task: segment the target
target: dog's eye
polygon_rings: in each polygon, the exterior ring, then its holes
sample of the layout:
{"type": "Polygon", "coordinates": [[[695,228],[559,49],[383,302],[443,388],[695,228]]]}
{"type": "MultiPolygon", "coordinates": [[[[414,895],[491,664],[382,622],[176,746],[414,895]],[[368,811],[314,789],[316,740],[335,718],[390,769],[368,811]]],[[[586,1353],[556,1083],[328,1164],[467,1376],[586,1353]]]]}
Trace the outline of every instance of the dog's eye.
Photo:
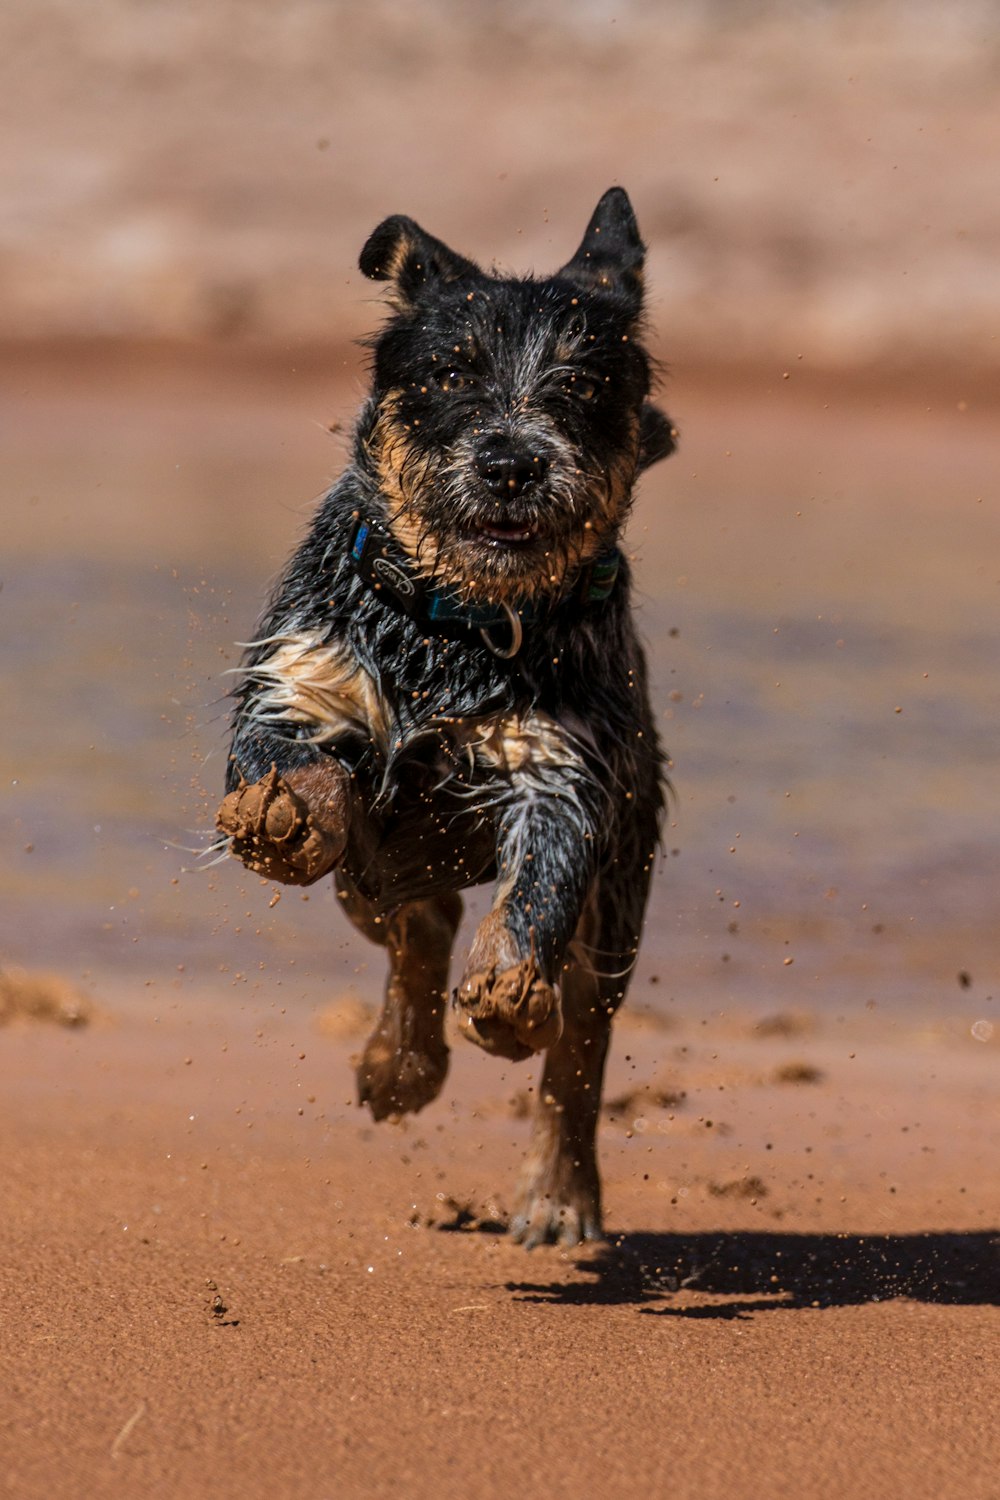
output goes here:
{"type": "Polygon", "coordinates": [[[436,372],[435,378],[440,390],[447,392],[453,392],[472,389],[475,385],[475,378],[453,368],[436,372]]]}
{"type": "Polygon", "coordinates": [[[596,393],[597,387],[594,381],[582,376],[572,376],[566,388],[571,395],[581,401],[591,401],[596,393]]]}

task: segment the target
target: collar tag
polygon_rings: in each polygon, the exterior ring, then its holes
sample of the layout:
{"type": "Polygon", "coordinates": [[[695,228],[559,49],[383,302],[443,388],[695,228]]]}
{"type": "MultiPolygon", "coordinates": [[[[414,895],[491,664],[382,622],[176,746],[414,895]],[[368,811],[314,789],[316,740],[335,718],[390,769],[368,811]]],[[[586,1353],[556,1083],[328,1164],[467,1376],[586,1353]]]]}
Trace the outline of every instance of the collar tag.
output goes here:
{"type": "Polygon", "coordinates": [[[371,530],[370,523],[359,519],[354,532],[350,552],[353,561],[357,564],[361,562],[364,555],[365,547],[371,530]]]}

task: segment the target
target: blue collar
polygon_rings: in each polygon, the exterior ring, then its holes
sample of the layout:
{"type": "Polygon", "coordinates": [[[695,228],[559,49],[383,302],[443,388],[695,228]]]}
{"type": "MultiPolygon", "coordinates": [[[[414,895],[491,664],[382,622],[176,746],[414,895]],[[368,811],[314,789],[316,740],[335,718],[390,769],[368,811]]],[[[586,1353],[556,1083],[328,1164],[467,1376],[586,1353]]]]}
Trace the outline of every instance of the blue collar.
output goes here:
{"type": "MultiPolygon", "coordinates": [[[[456,588],[433,588],[414,571],[384,522],[355,512],[348,545],[349,556],[360,577],[389,605],[397,608],[419,622],[433,626],[452,625],[479,633],[493,654],[505,658],[516,656],[522,643],[524,625],[533,623],[550,604],[529,599],[513,605],[477,602],[456,588]],[[491,631],[505,625],[510,631],[510,644],[502,649],[494,640],[491,631]]],[[[583,605],[602,603],[611,596],[623,557],[615,546],[584,569],[573,591],[583,605]]]]}

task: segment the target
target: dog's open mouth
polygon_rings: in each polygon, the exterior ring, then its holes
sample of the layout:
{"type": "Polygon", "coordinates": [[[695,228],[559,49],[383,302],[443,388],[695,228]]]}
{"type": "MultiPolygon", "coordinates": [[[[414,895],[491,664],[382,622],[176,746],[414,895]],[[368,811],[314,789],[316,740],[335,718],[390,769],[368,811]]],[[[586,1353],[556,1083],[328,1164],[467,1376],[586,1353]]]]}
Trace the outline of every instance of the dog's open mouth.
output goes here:
{"type": "Polygon", "coordinates": [[[481,524],[478,529],[478,538],[494,544],[510,546],[521,546],[531,542],[537,537],[539,528],[537,522],[512,522],[503,523],[494,522],[481,524]]]}

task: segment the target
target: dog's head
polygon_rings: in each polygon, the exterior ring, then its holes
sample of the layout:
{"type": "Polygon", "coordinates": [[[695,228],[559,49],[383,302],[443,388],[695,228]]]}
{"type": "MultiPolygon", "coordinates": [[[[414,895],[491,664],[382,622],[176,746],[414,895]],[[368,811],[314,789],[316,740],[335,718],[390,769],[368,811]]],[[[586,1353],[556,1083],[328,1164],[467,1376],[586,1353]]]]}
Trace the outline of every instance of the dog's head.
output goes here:
{"type": "Polygon", "coordinates": [[[575,256],[550,279],[519,279],[487,274],[403,217],[388,218],[375,230],[360,255],[363,273],[391,284],[392,317],[373,343],[374,393],[360,432],[363,462],[387,503],[393,534],[425,577],[495,601],[560,595],[583,566],[610,548],[625,519],[637,473],[673,450],[675,435],[667,418],[648,401],[651,362],[641,343],[643,246],[627,194],[617,187],[602,196],[575,256]]]}

